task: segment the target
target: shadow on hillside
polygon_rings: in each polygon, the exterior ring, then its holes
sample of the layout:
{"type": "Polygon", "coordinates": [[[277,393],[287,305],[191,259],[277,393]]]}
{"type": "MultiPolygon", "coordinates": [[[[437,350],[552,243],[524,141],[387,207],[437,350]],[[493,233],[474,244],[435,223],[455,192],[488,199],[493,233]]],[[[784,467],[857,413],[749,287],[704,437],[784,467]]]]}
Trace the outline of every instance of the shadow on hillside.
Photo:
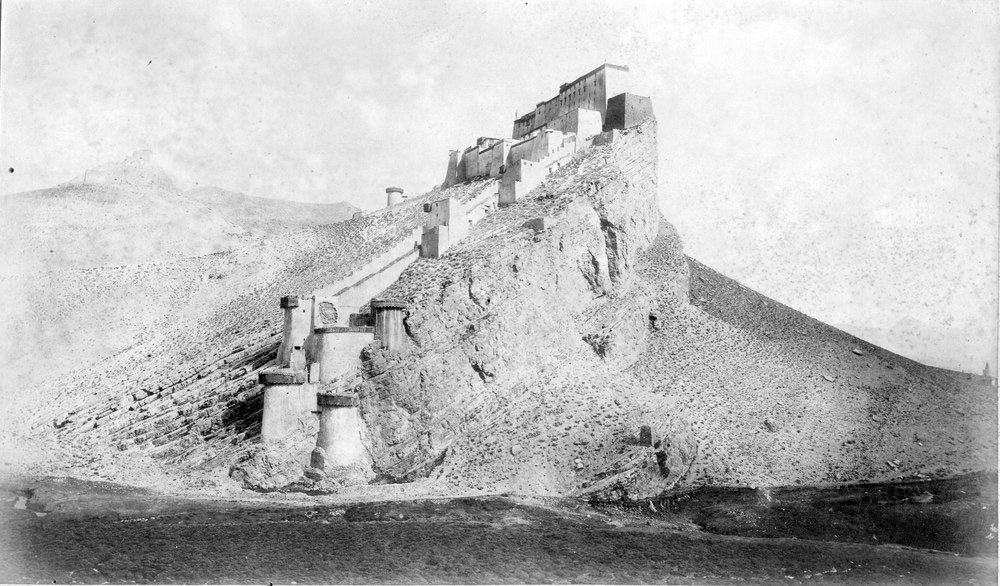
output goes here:
{"type": "Polygon", "coordinates": [[[256,385],[254,392],[241,399],[234,399],[231,405],[223,411],[221,418],[222,424],[225,428],[232,429],[232,435],[246,434],[243,441],[256,440],[260,434],[260,423],[262,419],[264,398],[263,386],[256,385]]]}

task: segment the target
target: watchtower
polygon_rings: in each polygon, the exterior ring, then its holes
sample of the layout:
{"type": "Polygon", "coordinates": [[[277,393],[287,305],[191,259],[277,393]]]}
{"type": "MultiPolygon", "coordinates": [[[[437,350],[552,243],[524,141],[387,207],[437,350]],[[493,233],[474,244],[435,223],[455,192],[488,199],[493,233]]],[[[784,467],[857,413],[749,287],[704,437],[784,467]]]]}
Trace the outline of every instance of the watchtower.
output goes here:
{"type": "Polygon", "coordinates": [[[387,196],[387,208],[398,204],[402,202],[405,198],[403,189],[399,187],[389,187],[385,189],[387,196]]]}
{"type": "Polygon", "coordinates": [[[380,340],[383,347],[389,350],[398,349],[402,344],[404,333],[403,320],[407,305],[403,301],[388,299],[377,299],[371,301],[371,307],[375,315],[375,339],[380,340]]]}
{"type": "Polygon", "coordinates": [[[358,396],[352,393],[317,393],[316,400],[319,410],[319,430],[316,447],[311,454],[310,465],[321,470],[343,482],[350,484],[367,481],[374,476],[365,454],[363,438],[365,424],[360,414],[358,396]]]}
{"type": "Polygon", "coordinates": [[[304,305],[298,296],[283,296],[280,305],[284,313],[282,341],[278,353],[278,366],[289,367],[295,370],[305,370],[305,359],[304,352],[305,342],[311,329],[311,303],[304,305]]]}

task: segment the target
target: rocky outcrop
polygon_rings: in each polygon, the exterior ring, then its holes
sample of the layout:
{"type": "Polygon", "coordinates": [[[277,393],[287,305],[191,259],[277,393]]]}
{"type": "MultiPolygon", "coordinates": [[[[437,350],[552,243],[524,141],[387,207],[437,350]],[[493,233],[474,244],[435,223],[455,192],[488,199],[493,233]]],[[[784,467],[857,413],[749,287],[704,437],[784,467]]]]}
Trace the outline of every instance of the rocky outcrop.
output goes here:
{"type": "Polygon", "coordinates": [[[927,430],[937,427],[931,420],[961,403],[967,417],[976,398],[922,368],[888,368],[908,362],[853,338],[838,339],[831,327],[798,318],[768,299],[738,285],[720,306],[709,298],[720,280],[686,258],[677,233],[656,211],[655,128],[646,125],[623,133],[622,140],[596,148],[555,174],[523,201],[490,216],[446,256],[416,262],[386,294],[406,300],[412,309],[405,323],[409,339],[400,351],[371,350],[360,397],[375,469],[385,478],[405,481],[425,477],[442,491],[472,489],[557,494],[586,494],[602,499],[651,497],[671,487],[711,484],[756,486],[880,478],[903,471],[961,471],[979,468],[997,448],[986,429],[995,424],[995,410],[949,427],[955,431],[933,450],[913,440],[913,426],[893,410],[904,409],[927,430]],[[636,437],[643,424],[653,428],[653,446],[636,437]],[[748,318],[767,314],[766,325],[748,318]]]}
{"type": "MultiPolygon", "coordinates": [[[[588,496],[604,500],[650,498],[671,487],[713,484],[754,486],[882,478],[890,475],[958,472],[996,465],[995,413],[986,387],[965,388],[958,379],[887,352],[793,311],[685,257],[678,233],[657,211],[655,123],[617,133],[617,139],[580,154],[524,198],[486,216],[440,258],[419,258],[381,296],[401,300],[409,307],[399,348],[366,347],[360,382],[350,384],[359,392],[363,449],[370,461],[348,472],[350,482],[418,482],[441,495],[476,490],[588,496]]],[[[421,224],[419,200],[372,215],[291,234],[218,264],[245,271],[229,276],[241,291],[201,312],[196,305],[163,322],[164,335],[146,338],[101,365],[61,379],[45,409],[19,409],[69,460],[105,451],[105,462],[122,462],[121,451],[154,456],[157,465],[195,475],[200,469],[224,467],[243,486],[264,490],[330,491],[348,484],[333,479],[321,452],[308,463],[253,444],[259,431],[261,393],[255,374],[272,362],[278,344],[279,295],[309,291],[343,278],[421,224]]],[[[484,191],[483,183],[454,186],[447,194],[465,202],[484,191]]],[[[309,454],[317,438],[303,431],[291,452],[309,454]]],[[[224,295],[233,287],[209,282],[213,294],[224,295]]]]}
{"type": "Polygon", "coordinates": [[[231,468],[230,477],[242,484],[243,487],[266,492],[281,489],[293,484],[314,479],[307,479],[302,464],[293,458],[289,457],[286,451],[258,444],[253,446],[249,451],[245,452],[231,468]]]}
{"type": "MultiPolygon", "coordinates": [[[[409,344],[397,353],[373,348],[366,360],[366,381],[360,386],[362,412],[367,424],[375,466],[383,475],[397,479],[410,479],[440,470],[472,441],[481,444],[501,418],[522,409],[539,416],[531,425],[544,427],[550,415],[530,391],[544,392],[547,377],[565,382],[613,373],[631,365],[645,349],[652,295],[634,276],[638,257],[658,236],[662,219],[656,208],[656,156],[655,123],[628,131],[614,144],[597,147],[550,178],[527,198],[484,219],[464,242],[439,259],[423,259],[409,268],[386,295],[407,300],[412,309],[406,321],[409,344]]],[[[481,462],[479,480],[491,484],[490,462],[481,462]]],[[[522,447],[505,446],[505,457],[522,457],[522,447]]]]}

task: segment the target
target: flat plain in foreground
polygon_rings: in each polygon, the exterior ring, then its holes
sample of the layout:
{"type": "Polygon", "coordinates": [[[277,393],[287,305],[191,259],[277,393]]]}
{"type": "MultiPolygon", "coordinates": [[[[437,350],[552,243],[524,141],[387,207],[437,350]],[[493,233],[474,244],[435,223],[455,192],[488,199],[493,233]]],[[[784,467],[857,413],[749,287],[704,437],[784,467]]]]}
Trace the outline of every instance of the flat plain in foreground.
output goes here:
{"type": "MultiPolygon", "coordinates": [[[[793,508],[796,524],[780,537],[781,525],[770,523],[766,505],[751,507],[744,495],[692,495],[685,506],[672,508],[664,501],[646,509],[597,506],[574,500],[506,496],[355,503],[230,502],[185,500],[120,487],[117,500],[109,499],[109,485],[94,488],[80,482],[46,494],[45,480],[35,482],[29,492],[7,483],[7,495],[21,504],[4,508],[0,579],[4,582],[86,583],[400,583],[775,583],[996,584],[996,550],[965,554],[879,542],[862,542],[845,527],[843,538],[830,532],[828,494],[786,496],[783,506],[774,506],[773,520],[785,519],[793,508]],[[770,537],[751,536],[762,526],[770,537]],[[725,527],[717,521],[721,514],[731,520],[725,527]]],[[[971,535],[981,529],[951,512],[964,508],[987,506],[976,519],[996,518],[996,493],[975,492],[980,479],[956,479],[953,493],[964,490],[967,497],[940,504],[909,505],[939,522],[966,523],[954,531],[971,535]]],[[[904,502],[880,502],[878,495],[867,506],[843,513],[858,532],[904,502]]],[[[887,493],[861,484],[855,491],[838,489],[845,503],[865,502],[866,495],[887,493]]]]}

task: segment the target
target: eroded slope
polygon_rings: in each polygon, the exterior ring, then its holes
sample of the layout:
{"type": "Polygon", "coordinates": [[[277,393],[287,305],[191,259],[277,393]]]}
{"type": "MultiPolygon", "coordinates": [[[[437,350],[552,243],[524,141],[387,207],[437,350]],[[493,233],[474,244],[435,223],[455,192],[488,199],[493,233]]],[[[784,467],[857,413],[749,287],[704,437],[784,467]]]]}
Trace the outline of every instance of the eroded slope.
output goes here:
{"type": "Polygon", "coordinates": [[[388,293],[413,304],[407,326],[412,345],[401,353],[372,352],[361,401],[376,466],[387,478],[410,479],[427,474],[437,490],[508,490],[541,493],[653,494],[667,487],[713,483],[756,486],[877,479],[916,473],[938,474],[994,468],[996,416],[990,389],[967,383],[858,340],[736,284],[694,261],[688,262],[674,229],[662,219],[656,235],[655,128],[645,127],[629,132],[620,142],[598,148],[554,176],[527,200],[491,216],[445,258],[417,262],[388,293]],[[641,425],[652,427],[654,446],[637,446],[641,425]],[[549,218],[543,231],[531,229],[538,217],[549,218]]]}

